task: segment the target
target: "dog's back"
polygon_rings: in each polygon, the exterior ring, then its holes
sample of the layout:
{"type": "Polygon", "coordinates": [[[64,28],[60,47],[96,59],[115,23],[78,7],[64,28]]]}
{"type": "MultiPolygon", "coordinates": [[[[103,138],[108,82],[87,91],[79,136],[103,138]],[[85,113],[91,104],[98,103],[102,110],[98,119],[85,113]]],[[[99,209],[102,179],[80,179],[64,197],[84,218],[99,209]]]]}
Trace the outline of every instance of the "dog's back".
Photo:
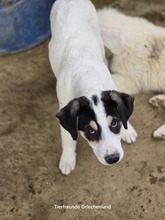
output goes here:
{"type": "Polygon", "coordinates": [[[52,36],[51,40],[49,44],[49,57],[52,68],[56,76],[57,80],[57,89],[58,99],[63,99],[63,104],[74,98],[92,93],[96,90],[99,91],[107,90],[110,88],[116,91],[116,87],[112,81],[111,76],[107,67],[105,64],[105,54],[97,15],[96,10],[93,5],[89,0],[57,0],[54,5],[52,9],[50,18],[51,22],[51,26],[52,36]],[[65,93],[68,94],[64,96],[63,89],[63,85],[65,85],[65,93]]]}
{"type": "MultiPolygon", "coordinates": [[[[136,17],[132,17],[124,14],[120,12],[115,9],[109,7],[98,11],[98,15],[101,28],[107,29],[111,27],[120,30],[124,37],[122,47],[119,54],[113,56],[110,65],[111,73],[115,73],[113,79],[117,86],[120,91],[127,92],[131,94],[134,94],[140,91],[165,91],[165,76],[164,72],[165,66],[165,28],[161,27],[155,25],[143,18],[136,17]]],[[[108,49],[112,49],[110,48],[106,45],[108,49]]]]}
{"type": "Polygon", "coordinates": [[[88,56],[88,59],[92,58],[93,59],[103,59],[104,53],[104,49],[101,38],[99,28],[97,16],[96,11],[92,3],[88,0],[57,0],[54,5],[52,9],[50,18],[51,20],[51,24],[52,36],[51,40],[49,44],[49,55],[53,71],[57,77],[60,70],[61,70],[61,66],[69,64],[72,65],[72,59],[75,63],[75,56],[77,61],[79,58],[84,60],[84,56],[88,56]],[[97,53],[94,52],[97,51],[97,53]]]}

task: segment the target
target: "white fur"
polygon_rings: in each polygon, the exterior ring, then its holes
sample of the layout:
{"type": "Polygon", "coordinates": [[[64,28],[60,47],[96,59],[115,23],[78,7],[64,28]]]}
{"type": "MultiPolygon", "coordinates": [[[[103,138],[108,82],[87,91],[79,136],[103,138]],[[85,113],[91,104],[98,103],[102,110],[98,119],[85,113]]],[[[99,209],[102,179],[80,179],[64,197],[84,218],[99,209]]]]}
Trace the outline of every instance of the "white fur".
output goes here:
{"type": "MultiPolygon", "coordinates": [[[[165,28],[157,26],[148,21],[143,18],[135,17],[128,16],[121,13],[114,9],[110,8],[106,8],[98,11],[98,15],[100,24],[102,31],[103,40],[106,47],[112,51],[113,55],[110,64],[110,69],[112,73],[112,77],[116,85],[119,90],[131,94],[135,94],[142,91],[146,92],[151,91],[156,91],[165,92],[165,28]],[[118,44],[118,50],[114,51],[112,44],[118,44]],[[116,34],[118,31],[118,36],[116,34]]],[[[156,135],[161,136],[163,135],[158,135],[159,130],[154,133],[154,138],[156,135]]],[[[162,126],[161,128],[161,134],[162,132],[162,126]]]]}
{"type": "MultiPolygon", "coordinates": [[[[159,94],[161,95],[157,95],[151,98],[149,101],[150,104],[155,107],[161,107],[165,108],[165,95],[163,94],[159,94]]],[[[154,131],[153,136],[154,137],[160,139],[165,139],[165,124],[164,124],[156,130],[154,131]]]]}
{"type": "Polygon", "coordinates": [[[159,127],[159,128],[154,131],[153,136],[154,137],[158,139],[165,139],[165,124],[163,124],[163,125],[159,127]]]}
{"type": "Polygon", "coordinates": [[[153,90],[160,91],[165,91],[165,76],[164,72],[165,68],[165,28],[157,26],[142,18],[128,16],[121,13],[114,9],[110,8],[106,8],[98,11],[98,15],[101,29],[105,30],[103,32],[103,40],[106,46],[111,50],[112,39],[113,33],[113,29],[117,29],[119,33],[114,40],[116,44],[115,39],[119,42],[121,46],[118,54],[113,55],[110,65],[111,73],[112,71],[114,81],[120,91],[127,92],[130,94],[135,94],[141,91],[149,91],[153,90]]]}
{"type": "MultiPolygon", "coordinates": [[[[116,87],[112,80],[110,73],[104,62],[104,48],[101,37],[96,11],[92,4],[89,0],[57,0],[54,4],[51,11],[51,17],[50,15],[52,36],[49,45],[49,57],[52,68],[57,80],[57,94],[60,108],[64,107],[69,101],[77,97],[84,96],[88,97],[90,99],[91,95],[95,93],[99,96],[101,91],[105,90],[116,89],[116,87]]],[[[76,141],[73,141],[69,133],[61,127],[62,148],[63,150],[59,166],[63,174],[68,174],[75,168],[76,160],[76,155],[75,151],[76,145],[76,141]]],[[[103,152],[93,149],[98,159],[102,162],[103,152]]],[[[117,141],[117,147],[122,159],[123,153],[121,146],[120,141],[117,141]]],[[[136,133],[133,127],[128,135],[136,138],[136,133]]],[[[108,150],[112,146],[101,144],[103,151],[108,150]]],[[[104,111],[103,117],[99,119],[103,126],[105,125],[105,112],[104,111]]],[[[105,139],[107,139],[108,135],[107,133],[105,139]]],[[[115,134],[112,138],[115,139],[115,134]]],[[[107,129],[106,125],[105,127],[105,131],[107,129]]]]}

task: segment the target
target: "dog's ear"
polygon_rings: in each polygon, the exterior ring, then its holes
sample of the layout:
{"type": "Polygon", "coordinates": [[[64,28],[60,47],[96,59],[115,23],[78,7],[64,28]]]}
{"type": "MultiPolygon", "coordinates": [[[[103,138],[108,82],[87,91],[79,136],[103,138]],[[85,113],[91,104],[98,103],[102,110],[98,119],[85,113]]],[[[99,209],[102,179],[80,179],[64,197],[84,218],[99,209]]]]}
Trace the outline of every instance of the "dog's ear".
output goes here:
{"type": "Polygon", "coordinates": [[[101,35],[102,33],[103,42],[106,47],[107,48],[114,54],[119,54],[123,46],[125,39],[125,37],[121,30],[117,28],[101,28],[101,35]]]}
{"type": "Polygon", "coordinates": [[[62,127],[68,131],[71,135],[74,141],[75,140],[76,140],[78,136],[78,131],[77,124],[78,118],[80,111],[80,110],[84,104],[85,103],[86,103],[85,99],[86,99],[85,97],[82,97],[74,99],[73,100],[69,102],[66,106],[61,109],[56,113],[56,117],[58,118],[60,123],[62,127]]]}
{"type": "Polygon", "coordinates": [[[107,114],[113,115],[116,111],[116,113],[121,119],[122,122],[125,129],[127,129],[127,122],[133,111],[134,104],[134,98],[131,96],[127,94],[118,92],[116,91],[103,91],[102,94],[102,99],[104,103],[107,114]]]}
{"type": "Polygon", "coordinates": [[[58,118],[60,123],[62,127],[68,131],[71,135],[74,141],[75,140],[76,140],[78,135],[77,126],[77,118],[80,106],[79,104],[79,100],[77,99],[73,99],[75,100],[70,101],[66,106],[61,109],[56,113],[56,117],[58,118]]]}
{"type": "Polygon", "coordinates": [[[125,93],[121,93],[116,91],[110,91],[110,97],[115,104],[116,102],[116,108],[121,118],[124,128],[127,129],[127,122],[133,111],[134,103],[134,97],[131,96],[125,93]]]}

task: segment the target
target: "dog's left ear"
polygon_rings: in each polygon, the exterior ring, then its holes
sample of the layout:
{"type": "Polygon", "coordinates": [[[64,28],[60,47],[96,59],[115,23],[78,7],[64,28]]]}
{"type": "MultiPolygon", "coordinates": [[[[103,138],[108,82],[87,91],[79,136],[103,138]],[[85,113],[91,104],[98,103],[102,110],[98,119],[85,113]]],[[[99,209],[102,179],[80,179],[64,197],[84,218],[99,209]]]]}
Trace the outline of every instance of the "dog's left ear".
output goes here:
{"type": "Polygon", "coordinates": [[[69,102],[66,106],[61,109],[56,113],[56,117],[58,118],[60,123],[62,127],[68,131],[71,135],[74,141],[75,140],[76,140],[78,136],[77,120],[80,112],[80,110],[83,106],[87,104],[85,97],[81,97],[74,99],[69,102]]]}
{"type": "Polygon", "coordinates": [[[116,104],[116,108],[118,112],[121,117],[123,124],[124,128],[127,129],[127,122],[133,111],[134,105],[134,97],[131,96],[125,93],[121,93],[116,91],[110,91],[110,94],[111,100],[115,102],[116,104]]]}
{"type": "Polygon", "coordinates": [[[71,135],[74,141],[75,140],[76,140],[78,135],[77,126],[77,118],[79,110],[79,100],[77,99],[73,99],[73,100],[69,102],[66,106],[61,109],[56,113],[56,117],[58,118],[60,123],[62,127],[68,131],[71,135]]]}
{"type": "Polygon", "coordinates": [[[117,54],[118,55],[123,47],[125,41],[125,37],[123,32],[120,29],[116,28],[101,28],[101,32],[104,45],[114,54],[117,54]]]}

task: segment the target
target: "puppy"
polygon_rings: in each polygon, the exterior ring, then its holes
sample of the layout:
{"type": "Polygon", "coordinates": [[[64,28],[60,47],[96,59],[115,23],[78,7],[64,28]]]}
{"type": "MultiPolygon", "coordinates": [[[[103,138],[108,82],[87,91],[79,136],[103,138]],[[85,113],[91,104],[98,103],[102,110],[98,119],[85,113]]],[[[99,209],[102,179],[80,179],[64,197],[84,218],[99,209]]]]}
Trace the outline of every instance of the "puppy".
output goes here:
{"type": "Polygon", "coordinates": [[[59,167],[62,173],[66,175],[70,173],[75,168],[76,160],[76,142],[78,135],[78,131],[80,131],[81,136],[86,139],[100,162],[105,165],[110,165],[119,162],[123,157],[123,150],[121,144],[121,136],[128,142],[135,142],[137,133],[129,123],[127,132],[127,121],[133,110],[133,103],[134,99],[130,96],[124,93],[120,93],[116,91],[116,87],[112,80],[107,67],[104,62],[104,48],[101,37],[96,10],[93,5],[89,0],[57,0],[52,7],[50,18],[51,22],[51,28],[52,36],[49,45],[49,57],[51,65],[57,79],[57,84],[56,86],[60,109],[56,115],[61,125],[62,151],[59,167]]]}
{"type": "MultiPolygon", "coordinates": [[[[164,72],[165,68],[165,28],[161,27],[155,25],[143,18],[135,17],[128,16],[112,8],[105,8],[98,11],[98,15],[104,44],[108,50],[110,55],[109,60],[109,67],[112,73],[112,78],[120,92],[125,92],[131,94],[136,94],[140,92],[148,92],[150,91],[165,92],[165,76],[164,72]],[[114,45],[118,45],[117,51],[114,47],[114,45]]],[[[162,135],[157,130],[154,136],[154,138],[156,133],[160,138],[162,135]]]]}

